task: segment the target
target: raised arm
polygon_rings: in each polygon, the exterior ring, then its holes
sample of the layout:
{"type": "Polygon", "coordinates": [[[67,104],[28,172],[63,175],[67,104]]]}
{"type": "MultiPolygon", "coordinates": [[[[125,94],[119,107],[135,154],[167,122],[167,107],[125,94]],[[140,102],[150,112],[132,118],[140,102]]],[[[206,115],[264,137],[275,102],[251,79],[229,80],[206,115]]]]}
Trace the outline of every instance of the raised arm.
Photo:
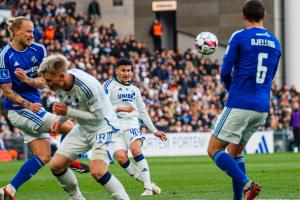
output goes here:
{"type": "Polygon", "coordinates": [[[30,86],[35,88],[42,89],[46,87],[46,81],[41,77],[31,78],[27,76],[25,71],[23,69],[19,68],[18,67],[15,71],[15,75],[19,78],[19,80],[30,86]]]}
{"type": "Polygon", "coordinates": [[[2,83],[1,85],[0,83],[1,88],[3,91],[3,95],[14,103],[19,105],[30,110],[34,112],[38,112],[40,110],[41,106],[41,104],[37,103],[32,103],[26,100],[19,95],[15,92],[12,89],[12,84],[10,83],[2,83]]]}

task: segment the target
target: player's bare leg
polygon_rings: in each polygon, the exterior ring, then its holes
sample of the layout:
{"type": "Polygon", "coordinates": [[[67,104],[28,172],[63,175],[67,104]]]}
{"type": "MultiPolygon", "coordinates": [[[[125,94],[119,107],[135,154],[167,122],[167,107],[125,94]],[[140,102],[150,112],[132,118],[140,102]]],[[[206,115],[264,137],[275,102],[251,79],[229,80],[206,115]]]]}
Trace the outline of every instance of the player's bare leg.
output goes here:
{"type": "Polygon", "coordinates": [[[157,186],[151,182],[150,174],[150,170],[147,162],[142,153],[142,142],[139,138],[131,143],[131,152],[135,161],[136,161],[137,165],[138,173],[139,171],[142,180],[144,184],[144,191],[141,196],[145,196],[159,194],[161,193],[161,189],[157,186]]]}
{"type": "Polygon", "coordinates": [[[73,162],[66,157],[60,154],[56,153],[52,159],[49,165],[50,168],[53,174],[58,180],[61,186],[69,195],[73,200],[85,200],[84,196],[82,195],[78,186],[78,184],[77,179],[74,173],[69,168],[70,164],[73,162]]]}
{"type": "Polygon", "coordinates": [[[124,150],[117,150],[114,155],[116,159],[118,162],[130,176],[143,183],[143,181],[140,175],[140,173],[137,167],[134,163],[130,162],[129,158],[128,157],[128,152],[124,150]]]}
{"type": "Polygon", "coordinates": [[[108,166],[104,161],[100,160],[91,160],[90,163],[90,170],[91,174],[95,180],[101,184],[112,196],[114,198],[118,200],[128,200],[130,199],[123,186],[119,180],[113,175],[108,171],[108,166]]]}
{"type": "Polygon", "coordinates": [[[4,199],[6,193],[6,199],[14,199],[14,195],[21,185],[22,185],[27,181],[35,174],[39,171],[39,169],[49,162],[51,154],[49,139],[45,138],[39,138],[30,142],[29,145],[31,148],[33,152],[34,156],[33,156],[24,163],[16,175],[8,185],[2,189],[1,189],[0,193],[3,193],[3,195],[0,199],[0,200],[4,199]]]}

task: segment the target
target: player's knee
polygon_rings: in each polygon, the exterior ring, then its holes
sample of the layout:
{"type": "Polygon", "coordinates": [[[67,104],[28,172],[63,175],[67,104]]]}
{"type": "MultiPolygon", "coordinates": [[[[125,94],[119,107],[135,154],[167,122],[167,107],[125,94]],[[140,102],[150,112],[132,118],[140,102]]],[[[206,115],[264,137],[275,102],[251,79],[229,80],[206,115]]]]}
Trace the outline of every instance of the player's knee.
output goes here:
{"type": "Polygon", "coordinates": [[[123,164],[127,162],[128,161],[128,157],[126,153],[122,152],[116,152],[115,155],[115,157],[118,162],[118,163],[123,164]]]}
{"type": "Polygon", "coordinates": [[[51,161],[49,164],[50,169],[53,174],[56,175],[60,174],[64,171],[66,170],[58,163],[54,161],[51,161]]]}
{"type": "Polygon", "coordinates": [[[208,155],[211,157],[213,157],[216,151],[217,150],[213,149],[210,145],[207,150],[208,155]]]}
{"type": "Polygon", "coordinates": [[[133,157],[135,157],[141,154],[142,154],[141,148],[137,147],[133,147],[131,150],[133,157]]]}
{"type": "Polygon", "coordinates": [[[99,180],[108,170],[108,166],[105,164],[101,164],[100,166],[92,165],[90,165],[90,172],[93,178],[97,180],[99,180]]]}
{"type": "Polygon", "coordinates": [[[50,161],[51,157],[51,155],[49,154],[45,154],[43,155],[38,155],[39,159],[45,164],[46,164],[50,161]]]}

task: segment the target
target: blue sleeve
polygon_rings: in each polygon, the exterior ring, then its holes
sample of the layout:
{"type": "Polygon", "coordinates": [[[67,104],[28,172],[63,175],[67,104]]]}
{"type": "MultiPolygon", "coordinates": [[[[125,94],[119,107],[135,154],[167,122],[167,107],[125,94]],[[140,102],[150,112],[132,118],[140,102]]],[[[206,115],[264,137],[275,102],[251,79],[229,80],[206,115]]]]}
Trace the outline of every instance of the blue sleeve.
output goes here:
{"type": "Polygon", "coordinates": [[[12,82],[9,69],[9,64],[7,60],[6,54],[5,53],[1,53],[3,54],[0,54],[0,83],[8,83],[12,82]]]}
{"type": "Polygon", "coordinates": [[[239,43],[238,34],[235,33],[232,35],[226,50],[221,69],[221,79],[227,91],[229,91],[231,85],[232,79],[232,75],[231,77],[232,70],[237,59],[239,47],[239,43]]]}

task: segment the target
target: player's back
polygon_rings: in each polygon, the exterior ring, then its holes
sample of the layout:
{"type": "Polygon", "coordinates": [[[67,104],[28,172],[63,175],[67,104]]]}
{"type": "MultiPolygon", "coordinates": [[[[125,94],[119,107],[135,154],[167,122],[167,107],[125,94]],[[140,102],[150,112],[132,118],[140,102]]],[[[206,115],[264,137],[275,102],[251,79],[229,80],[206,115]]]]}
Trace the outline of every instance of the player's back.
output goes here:
{"type": "Polygon", "coordinates": [[[236,45],[236,56],[230,57],[233,55],[225,55],[224,62],[233,62],[234,67],[233,74],[233,78],[229,93],[228,101],[226,105],[227,107],[253,110],[260,112],[268,112],[270,107],[270,92],[272,81],[276,73],[279,60],[281,54],[280,45],[278,41],[274,35],[265,29],[256,27],[245,29],[234,34],[231,39],[230,44],[236,45]],[[235,58],[235,60],[229,60],[235,58]]]}

